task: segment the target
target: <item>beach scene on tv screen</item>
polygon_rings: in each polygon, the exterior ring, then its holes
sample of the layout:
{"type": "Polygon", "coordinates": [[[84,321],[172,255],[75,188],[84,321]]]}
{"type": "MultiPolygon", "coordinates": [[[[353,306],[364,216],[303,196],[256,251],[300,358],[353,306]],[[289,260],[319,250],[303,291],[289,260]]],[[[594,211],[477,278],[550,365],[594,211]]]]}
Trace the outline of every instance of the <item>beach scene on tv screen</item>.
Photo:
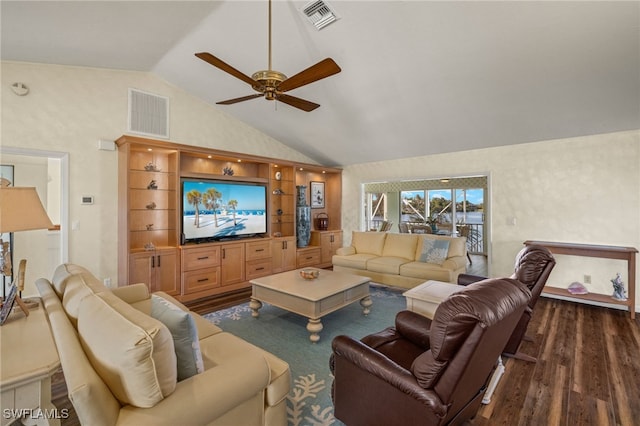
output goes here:
{"type": "Polygon", "coordinates": [[[230,183],[196,182],[184,181],[183,186],[183,232],[186,239],[221,238],[262,233],[266,232],[266,191],[263,186],[236,184],[230,183]]]}

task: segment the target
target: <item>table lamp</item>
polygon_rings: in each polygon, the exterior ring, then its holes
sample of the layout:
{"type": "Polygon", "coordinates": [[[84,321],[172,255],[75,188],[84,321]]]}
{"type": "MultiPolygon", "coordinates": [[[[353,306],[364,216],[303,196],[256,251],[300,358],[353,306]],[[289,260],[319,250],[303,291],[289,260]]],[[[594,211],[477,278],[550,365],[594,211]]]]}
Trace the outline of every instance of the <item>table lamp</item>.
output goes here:
{"type": "MultiPolygon", "coordinates": [[[[53,228],[53,225],[44,208],[34,187],[0,187],[0,234],[5,233],[32,230],[53,228]]],[[[23,290],[24,282],[24,269],[27,261],[21,261],[18,275],[14,283],[18,288],[13,291],[23,290]]],[[[19,294],[15,294],[15,299],[27,316],[29,312],[21,299],[19,294]]],[[[5,303],[13,304],[13,300],[6,299],[5,303]]]]}

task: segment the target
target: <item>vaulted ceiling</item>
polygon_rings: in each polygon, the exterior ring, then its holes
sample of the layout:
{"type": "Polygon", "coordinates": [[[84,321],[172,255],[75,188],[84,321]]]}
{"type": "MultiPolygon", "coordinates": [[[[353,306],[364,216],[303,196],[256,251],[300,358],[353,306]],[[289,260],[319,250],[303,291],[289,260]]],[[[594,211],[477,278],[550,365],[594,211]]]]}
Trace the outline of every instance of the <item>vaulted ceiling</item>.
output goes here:
{"type": "Polygon", "coordinates": [[[304,112],[282,103],[256,99],[227,106],[214,103],[255,93],[248,84],[196,58],[193,53],[207,51],[248,75],[268,67],[268,1],[1,1],[1,60],[36,62],[149,71],[323,164],[343,165],[640,128],[640,3],[636,1],[575,2],[571,1],[471,1],[355,1],[327,0],[340,19],[318,31],[301,11],[309,1],[273,0],[273,68],[290,76],[330,56],[341,66],[343,72],[294,90],[290,94],[322,105],[313,112],[304,112]]]}

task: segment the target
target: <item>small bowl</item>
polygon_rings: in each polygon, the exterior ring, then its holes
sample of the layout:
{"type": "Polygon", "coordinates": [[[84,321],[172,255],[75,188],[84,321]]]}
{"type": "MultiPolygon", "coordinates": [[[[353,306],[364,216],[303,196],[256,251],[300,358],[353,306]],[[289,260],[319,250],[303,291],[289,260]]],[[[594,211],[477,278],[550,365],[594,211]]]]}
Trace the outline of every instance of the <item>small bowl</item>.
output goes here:
{"type": "Polygon", "coordinates": [[[301,270],[300,271],[300,276],[304,279],[308,280],[312,280],[318,278],[320,272],[316,269],[303,269],[301,270]]]}

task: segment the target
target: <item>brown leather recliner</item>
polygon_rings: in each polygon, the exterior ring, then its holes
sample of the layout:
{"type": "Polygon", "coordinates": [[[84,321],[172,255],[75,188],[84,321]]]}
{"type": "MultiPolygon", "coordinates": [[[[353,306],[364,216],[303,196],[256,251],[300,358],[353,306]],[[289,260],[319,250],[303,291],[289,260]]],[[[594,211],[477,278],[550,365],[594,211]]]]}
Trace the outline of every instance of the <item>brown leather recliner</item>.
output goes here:
{"type": "Polygon", "coordinates": [[[365,337],[360,341],[344,336],[337,336],[332,342],[333,353],[329,363],[334,376],[332,391],[335,417],[349,426],[435,425],[459,424],[474,416],[480,404],[489,377],[503,348],[522,314],[530,297],[530,291],[518,280],[506,279],[490,279],[472,284],[451,296],[439,305],[432,320],[411,311],[402,311],[396,315],[395,326],[365,337]]]}
{"type": "MultiPolygon", "coordinates": [[[[550,274],[556,263],[555,259],[551,253],[547,248],[536,245],[531,245],[523,248],[516,257],[514,272],[511,277],[525,284],[531,292],[531,296],[528,305],[511,337],[507,343],[503,352],[503,355],[528,361],[535,362],[535,358],[518,351],[521,343],[524,338],[535,305],[543,289],[550,274]]],[[[458,281],[458,285],[467,285],[471,283],[486,279],[486,277],[464,274],[459,274],[458,281]]]]}

